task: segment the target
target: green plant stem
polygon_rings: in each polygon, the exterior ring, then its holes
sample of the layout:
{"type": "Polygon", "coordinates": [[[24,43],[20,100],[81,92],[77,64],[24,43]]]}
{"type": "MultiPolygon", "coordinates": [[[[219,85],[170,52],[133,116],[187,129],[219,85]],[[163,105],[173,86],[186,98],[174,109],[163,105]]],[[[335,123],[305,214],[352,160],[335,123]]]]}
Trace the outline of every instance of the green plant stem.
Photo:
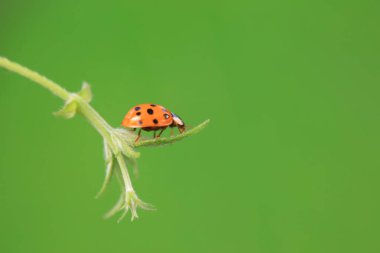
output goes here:
{"type": "Polygon", "coordinates": [[[9,70],[27,78],[35,82],[45,88],[49,90],[55,95],[59,97],[65,101],[67,101],[70,96],[70,93],[66,90],[54,82],[50,80],[36,72],[29,69],[7,59],[8,58],[2,57],[0,55],[0,66],[1,66],[9,70]]]}
{"type": "Polygon", "coordinates": [[[116,158],[120,167],[120,170],[123,181],[125,184],[125,188],[126,192],[130,192],[134,190],[133,189],[130,177],[128,172],[127,167],[122,154],[120,153],[116,155],[116,158]]]}
{"type": "Polygon", "coordinates": [[[4,57],[0,57],[0,66],[27,78],[31,80],[52,92],[52,93],[66,102],[70,100],[74,100],[78,103],[78,108],[82,115],[90,121],[90,122],[101,135],[105,139],[110,143],[112,151],[116,151],[117,148],[112,144],[113,142],[109,132],[112,128],[84,99],[74,93],[69,92],[56,83],[43,76],[38,73],[11,61],[4,57]]]}
{"type": "Polygon", "coordinates": [[[121,174],[126,192],[134,192],[132,184],[122,152],[116,140],[113,135],[113,129],[96,111],[88,102],[76,93],[70,93],[59,85],[36,72],[28,69],[3,57],[0,57],[0,66],[27,78],[35,82],[45,88],[49,90],[55,95],[64,100],[66,104],[73,102],[76,103],[78,112],[82,114],[93,126],[101,135],[109,146],[117,160],[119,164],[121,174]]]}

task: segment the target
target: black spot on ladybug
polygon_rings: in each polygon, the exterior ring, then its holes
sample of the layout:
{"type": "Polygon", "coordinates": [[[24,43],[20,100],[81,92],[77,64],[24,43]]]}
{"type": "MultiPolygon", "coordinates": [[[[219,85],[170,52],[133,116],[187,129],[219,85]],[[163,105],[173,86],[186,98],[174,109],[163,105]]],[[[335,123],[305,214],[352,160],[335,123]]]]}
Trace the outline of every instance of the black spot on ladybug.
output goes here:
{"type": "Polygon", "coordinates": [[[153,122],[154,124],[158,124],[158,120],[156,119],[154,119],[153,122]]]}
{"type": "Polygon", "coordinates": [[[135,107],[134,109],[137,111],[138,111],[142,108],[140,107],[135,107]]]}
{"type": "Polygon", "coordinates": [[[164,114],[164,118],[167,119],[170,117],[168,114],[164,114]]]}
{"type": "Polygon", "coordinates": [[[136,115],[139,116],[141,115],[141,112],[137,112],[136,115]]]}
{"type": "Polygon", "coordinates": [[[147,108],[147,113],[151,115],[154,113],[152,109],[150,107],[148,110],[147,108]]]}
{"type": "Polygon", "coordinates": [[[157,106],[155,104],[151,104],[152,108],[153,107],[157,106]]]}
{"type": "Polygon", "coordinates": [[[141,125],[144,123],[140,120],[138,123],[141,125]]]}

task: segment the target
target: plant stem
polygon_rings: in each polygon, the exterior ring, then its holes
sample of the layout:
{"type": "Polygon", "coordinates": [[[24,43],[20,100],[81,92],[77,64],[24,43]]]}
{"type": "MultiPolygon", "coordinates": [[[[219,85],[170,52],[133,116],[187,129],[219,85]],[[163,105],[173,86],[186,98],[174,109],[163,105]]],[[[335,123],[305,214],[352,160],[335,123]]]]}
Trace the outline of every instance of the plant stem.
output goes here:
{"type": "Polygon", "coordinates": [[[70,96],[70,93],[66,90],[54,82],[50,80],[36,72],[31,70],[7,59],[8,58],[2,57],[0,55],[0,66],[1,66],[9,70],[25,77],[35,82],[40,85],[49,90],[55,95],[59,97],[65,101],[67,101],[70,96]]]}
{"type": "Polygon", "coordinates": [[[133,189],[131,181],[127,168],[126,164],[121,153],[120,153],[116,155],[116,158],[120,167],[120,170],[123,181],[125,185],[125,188],[126,192],[130,192],[134,190],[133,189]]]}
{"type": "Polygon", "coordinates": [[[117,148],[113,144],[112,138],[110,135],[110,131],[112,128],[84,99],[74,93],[69,92],[56,83],[43,76],[38,73],[11,61],[4,57],[0,57],[0,66],[27,78],[35,82],[45,88],[49,90],[54,94],[66,102],[71,99],[77,101],[78,108],[84,117],[88,119],[95,128],[110,145],[112,150],[116,151],[117,148]]]}

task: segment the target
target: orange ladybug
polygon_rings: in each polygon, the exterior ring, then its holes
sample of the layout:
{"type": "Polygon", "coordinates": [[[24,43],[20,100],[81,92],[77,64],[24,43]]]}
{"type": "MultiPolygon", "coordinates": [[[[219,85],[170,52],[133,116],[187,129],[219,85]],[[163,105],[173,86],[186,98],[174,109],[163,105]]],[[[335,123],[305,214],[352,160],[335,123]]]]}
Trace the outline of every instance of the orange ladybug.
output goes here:
{"type": "Polygon", "coordinates": [[[182,134],[185,130],[185,125],[181,118],[168,110],[164,107],[160,105],[152,104],[141,104],[133,107],[125,116],[122,122],[122,126],[126,128],[131,128],[134,130],[139,129],[137,139],[136,137],[135,143],[139,140],[142,130],[149,131],[154,131],[154,138],[159,138],[163,131],[168,127],[172,128],[177,127],[182,134]],[[156,130],[161,130],[157,136],[156,135],[156,130]]]}

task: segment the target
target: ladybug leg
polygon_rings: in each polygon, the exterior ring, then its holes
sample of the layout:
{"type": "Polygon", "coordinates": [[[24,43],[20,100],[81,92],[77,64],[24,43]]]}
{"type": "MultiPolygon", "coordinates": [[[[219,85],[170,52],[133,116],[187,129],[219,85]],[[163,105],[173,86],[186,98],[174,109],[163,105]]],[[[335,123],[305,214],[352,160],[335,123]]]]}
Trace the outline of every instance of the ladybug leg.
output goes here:
{"type": "Polygon", "coordinates": [[[163,128],[162,129],[157,136],[157,138],[159,138],[163,132],[166,128],[167,127],[163,128]]]}
{"type": "Polygon", "coordinates": [[[141,136],[141,133],[142,129],[140,128],[138,132],[138,135],[135,141],[135,143],[138,141],[141,136]]]}
{"type": "Polygon", "coordinates": [[[173,136],[174,134],[174,129],[172,127],[170,130],[170,135],[173,136]]]}
{"type": "Polygon", "coordinates": [[[178,126],[178,129],[181,134],[185,131],[185,128],[183,127],[178,126]]]}
{"type": "Polygon", "coordinates": [[[154,130],[153,134],[153,138],[156,138],[156,130],[154,130]]]}

